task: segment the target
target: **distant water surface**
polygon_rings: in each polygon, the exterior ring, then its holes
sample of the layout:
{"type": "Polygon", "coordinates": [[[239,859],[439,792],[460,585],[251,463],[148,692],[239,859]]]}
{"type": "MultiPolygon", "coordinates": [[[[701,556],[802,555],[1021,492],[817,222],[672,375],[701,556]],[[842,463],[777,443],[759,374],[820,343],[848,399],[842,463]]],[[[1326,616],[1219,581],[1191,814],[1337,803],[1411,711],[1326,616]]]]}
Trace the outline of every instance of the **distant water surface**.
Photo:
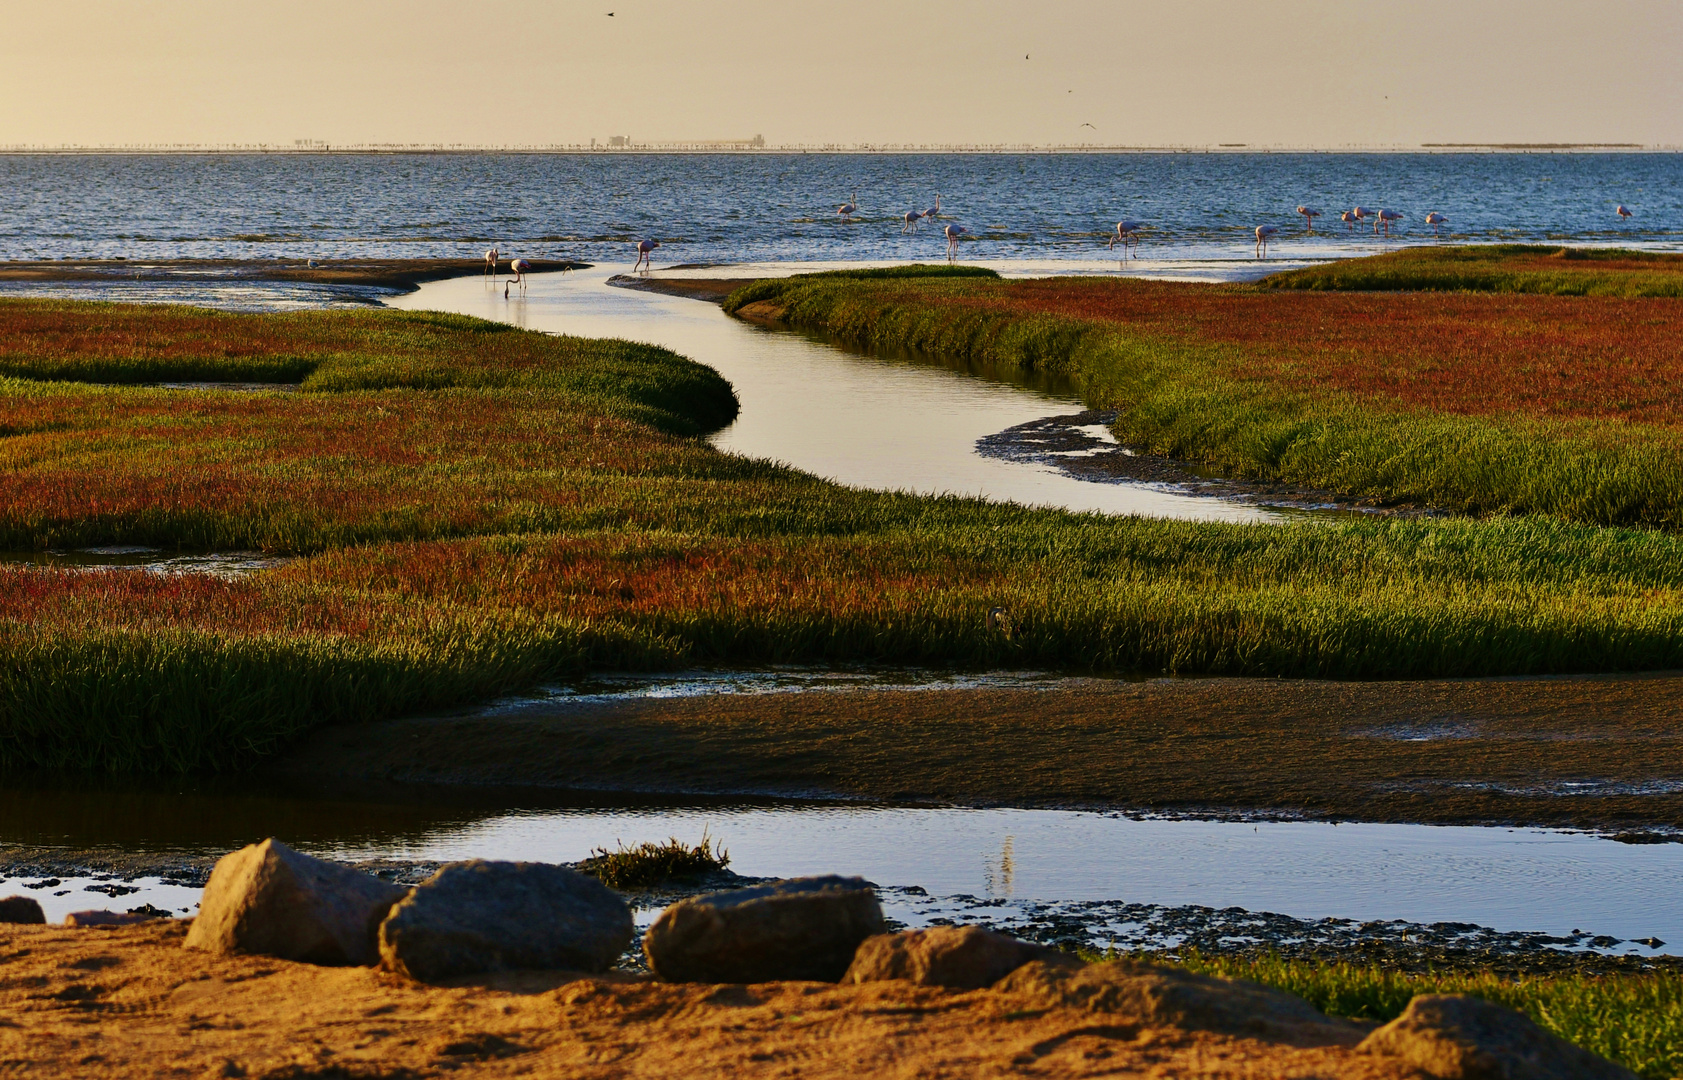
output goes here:
{"type": "Polygon", "coordinates": [[[1104,155],[234,155],[0,155],[0,259],[229,257],[236,258],[436,257],[474,255],[493,243],[532,257],[568,256],[598,263],[629,262],[630,241],[658,237],[663,262],[902,260],[943,256],[939,226],[962,223],[976,239],[964,245],[965,258],[1105,261],[1104,237],[1124,215],[1148,223],[1142,256],[1216,261],[1251,257],[1254,226],[1271,222],[1285,231],[1275,250],[1284,257],[1338,257],[1431,237],[1421,220],[1429,210],[1447,214],[1455,240],[1618,244],[1683,251],[1683,154],[1227,154],[1188,153],[1104,155]],[[1402,211],[1401,239],[1388,241],[1338,225],[1336,213],[1357,204],[1402,211]],[[933,205],[942,194],[941,222],[902,236],[901,215],[933,205]],[[1314,238],[1305,238],[1293,208],[1304,202],[1326,211],[1314,238]],[[841,221],[835,207],[856,197],[860,212],[852,223],[841,221]],[[1636,213],[1626,226],[1612,212],[1621,202],[1636,213]]]}

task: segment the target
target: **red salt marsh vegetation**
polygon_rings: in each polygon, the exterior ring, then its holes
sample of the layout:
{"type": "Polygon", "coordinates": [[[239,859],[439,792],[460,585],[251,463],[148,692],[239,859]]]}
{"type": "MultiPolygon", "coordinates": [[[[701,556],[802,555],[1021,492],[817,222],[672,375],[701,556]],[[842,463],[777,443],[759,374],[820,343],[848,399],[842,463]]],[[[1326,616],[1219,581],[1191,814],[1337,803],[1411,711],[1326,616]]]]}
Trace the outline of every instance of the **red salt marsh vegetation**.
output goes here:
{"type": "MultiPolygon", "coordinates": [[[[1287,527],[1125,519],[848,489],[779,467],[719,453],[697,437],[735,413],[730,388],[712,371],[650,346],[549,337],[458,317],[382,313],[239,316],[187,310],[12,301],[0,306],[11,378],[0,382],[0,537],[9,549],[138,542],[169,549],[256,547],[302,558],[236,582],[11,566],[0,573],[0,764],[150,770],[232,766],[271,751],[310,726],[460,704],[592,669],[703,663],[856,662],[1360,678],[1662,669],[1683,665],[1683,540],[1664,532],[1601,528],[1546,517],[1443,521],[1347,520],[1287,527]],[[174,391],[130,385],[137,363],[150,374],[235,379],[280,357],[304,371],[297,392],[174,391]]],[[[1041,314],[1023,318],[1054,333],[1022,340],[1077,366],[1094,357],[1093,320],[1041,314]]],[[[920,285],[937,317],[967,319],[966,303],[1015,295],[979,280],[920,285]]],[[[1089,385],[1116,385],[1120,368],[1099,366],[1089,385]]]]}
{"type": "MultiPolygon", "coordinates": [[[[1010,282],[985,278],[882,279],[817,276],[751,284],[730,297],[725,308],[872,343],[1065,372],[1082,385],[1093,406],[1117,409],[1116,434],[1125,443],[1207,466],[1230,477],[1289,481],[1387,503],[1425,504],[1467,513],[1545,513],[1596,524],[1683,527],[1683,396],[1683,300],[1657,295],[1546,295],[1522,292],[1363,292],[1239,285],[1216,286],[1095,278],[1010,282]]],[[[1600,280],[1654,272],[1620,269],[1627,260],[1559,259],[1561,278],[1582,272],[1600,280]]],[[[1683,280],[1673,266],[1664,280],[1683,280]]]]}

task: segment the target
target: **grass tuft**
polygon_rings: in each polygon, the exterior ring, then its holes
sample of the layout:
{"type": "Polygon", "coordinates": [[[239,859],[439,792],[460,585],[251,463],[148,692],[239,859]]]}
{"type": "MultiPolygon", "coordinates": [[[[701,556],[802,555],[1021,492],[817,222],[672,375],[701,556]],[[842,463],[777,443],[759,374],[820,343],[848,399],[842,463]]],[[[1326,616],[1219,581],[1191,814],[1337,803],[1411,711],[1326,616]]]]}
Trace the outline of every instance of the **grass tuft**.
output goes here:
{"type": "Polygon", "coordinates": [[[714,842],[705,832],[697,845],[688,845],[674,837],[662,843],[646,842],[627,849],[621,841],[613,852],[605,848],[594,849],[592,855],[577,866],[581,871],[597,878],[611,888],[622,890],[646,889],[727,869],[730,859],[723,847],[715,848],[714,842]]]}

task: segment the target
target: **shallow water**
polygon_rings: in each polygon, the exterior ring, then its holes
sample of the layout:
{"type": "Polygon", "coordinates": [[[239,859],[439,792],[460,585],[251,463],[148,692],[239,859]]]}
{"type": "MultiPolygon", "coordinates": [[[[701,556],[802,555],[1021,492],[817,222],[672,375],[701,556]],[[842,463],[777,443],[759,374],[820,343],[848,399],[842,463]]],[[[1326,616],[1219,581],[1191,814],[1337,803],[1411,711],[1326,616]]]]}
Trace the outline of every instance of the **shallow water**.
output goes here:
{"type": "Polygon", "coordinates": [[[527,288],[505,299],[503,286],[477,277],[438,281],[387,303],[399,309],[451,311],[506,322],[530,329],[592,337],[621,337],[665,346],[718,370],[735,388],[741,404],[739,419],[712,439],[721,450],[778,461],[845,484],[872,489],[967,495],[1075,510],[1230,521],[1267,521],[1283,515],[1243,503],[1186,495],[1141,484],[1098,483],[1076,479],[1044,466],[986,458],[976,453],[977,440],[1030,420],[1080,411],[1085,406],[1073,388],[1050,382],[1018,383],[982,378],[934,363],[869,355],[796,334],[765,329],[727,317],[715,304],[607,285],[605,270],[531,275],[527,288]]]}
{"type": "Polygon", "coordinates": [[[139,571],[165,575],[196,574],[228,578],[240,577],[285,564],[289,559],[256,551],[239,551],[200,553],[180,553],[144,546],[112,545],[77,549],[12,552],[0,551],[0,564],[25,565],[47,568],[86,570],[139,571]]]}
{"type": "Polygon", "coordinates": [[[1123,216],[1147,222],[1140,255],[1178,259],[1231,259],[1251,256],[1257,224],[1281,226],[1277,255],[1333,258],[1431,236],[1422,221],[1428,210],[1447,214],[1454,239],[1679,247],[1683,240],[1683,199],[1677,154],[1425,154],[1168,153],[1046,155],[518,155],[0,155],[0,259],[127,257],[293,258],[474,256],[492,243],[526,257],[569,257],[595,263],[630,262],[629,244],[646,236],[660,239],[663,262],[715,262],[936,258],[946,245],[936,227],[903,236],[901,214],[943,200],[941,221],[969,228],[964,258],[1104,260],[1106,236],[1123,216]],[[1336,222],[1338,212],[1359,203],[1403,212],[1399,240],[1376,239],[1369,226],[1352,233],[1336,222]],[[1306,236],[1293,208],[1304,202],[1327,211],[1315,236],[1306,236]],[[841,221],[835,207],[856,197],[861,211],[853,222],[841,221]],[[1622,225],[1612,211],[1622,201],[1637,215],[1622,225]]]}

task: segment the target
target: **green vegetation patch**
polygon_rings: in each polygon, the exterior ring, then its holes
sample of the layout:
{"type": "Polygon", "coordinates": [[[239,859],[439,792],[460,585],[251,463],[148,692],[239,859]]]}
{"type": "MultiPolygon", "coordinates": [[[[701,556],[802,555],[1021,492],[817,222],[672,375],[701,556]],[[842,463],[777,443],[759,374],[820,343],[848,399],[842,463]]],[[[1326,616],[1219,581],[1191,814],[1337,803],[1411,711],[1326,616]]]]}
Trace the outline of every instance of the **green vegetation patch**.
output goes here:
{"type": "Polygon", "coordinates": [[[727,852],[704,833],[699,844],[689,845],[674,837],[662,843],[646,842],[628,848],[621,841],[613,851],[600,847],[578,865],[580,870],[597,878],[611,888],[622,890],[644,889],[703,876],[725,870],[730,862],[727,852]]]}

